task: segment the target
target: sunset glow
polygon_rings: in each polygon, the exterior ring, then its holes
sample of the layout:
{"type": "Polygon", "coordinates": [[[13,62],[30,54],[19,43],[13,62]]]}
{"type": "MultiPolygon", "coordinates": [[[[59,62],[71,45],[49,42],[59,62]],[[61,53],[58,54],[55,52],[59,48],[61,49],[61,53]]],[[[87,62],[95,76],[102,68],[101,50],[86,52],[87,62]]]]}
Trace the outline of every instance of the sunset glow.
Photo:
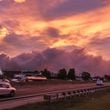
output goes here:
{"type": "Polygon", "coordinates": [[[8,31],[5,27],[1,27],[0,30],[0,38],[1,40],[6,37],[7,33],[8,35],[8,31]]]}
{"type": "Polygon", "coordinates": [[[101,74],[110,73],[109,64],[110,66],[110,30],[110,0],[0,0],[0,68],[7,69],[7,70],[24,69],[36,70],[37,69],[42,70],[43,68],[47,68],[53,71],[55,71],[61,68],[76,68],[79,72],[83,71],[87,71],[96,74],[101,74]]]}
{"type": "Polygon", "coordinates": [[[26,1],[27,0],[13,0],[18,3],[22,3],[26,1]]]}
{"type": "Polygon", "coordinates": [[[110,26],[110,1],[108,0],[1,0],[0,3],[0,54],[5,53],[9,56],[11,57],[15,57],[23,53],[29,53],[34,52],[32,51],[39,52],[37,51],[43,52],[44,50],[49,48],[62,49],[67,52],[71,52],[76,49],[84,49],[85,54],[103,58],[105,60],[110,60],[109,52],[110,44],[110,30],[109,32],[110,26]]]}

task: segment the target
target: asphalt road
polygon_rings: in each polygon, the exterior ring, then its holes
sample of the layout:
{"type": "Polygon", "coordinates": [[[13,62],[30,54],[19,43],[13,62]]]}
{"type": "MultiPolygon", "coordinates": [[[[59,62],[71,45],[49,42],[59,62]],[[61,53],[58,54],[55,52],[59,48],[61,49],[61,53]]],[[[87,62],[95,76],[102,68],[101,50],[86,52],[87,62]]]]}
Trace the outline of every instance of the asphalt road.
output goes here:
{"type": "MultiPolygon", "coordinates": [[[[52,86],[52,87],[48,85],[49,86],[45,86],[42,88],[41,86],[40,91],[37,87],[37,89],[33,88],[24,88],[23,90],[23,88],[17,91],[19,93],[26,93],[25,95],[36,92],[38,95],[42,93],[43,94],[53,91],[52,92],[67,90],[71,90],[69,89],[76,90],[81,89],[92,88],[97,87],[95,83],[89,83],[87,84],[68,84],[52,86]],[[25,92],[28,91],[27,93],[25,92]],[[28,92],[31,91],[33,92],[28,92]],[[39,91],[36,91],[37,90],[39,91]]],[[[39,96],[27,98],[12,100],[1,102],[0,103],[0,110],[9,109],[20,106],[27,104],[40,102],[43,101],[43,95],[42,95],[40,96],[39,96]]],[[[110,83],[107,83],[104,85],[109,86],[110,86],[110,83]]]]}
{"type": "Polygon", "coordinates": [[[89,86],[89,87],[93,87],[97,85],[94,83],[80,84],[76,84],[68,83],[66,84],[56,84],[58,85],[54,84],[50,85],[51,84],[45,85],[46,84],[40,85],[32,85],[25,87],[24,86],[17,88],[17,91],[16,96],[20,96],[32,94],[44,92],[53,91],[60,90],[71,89],[72,88],[73,89],[78,88],[76,89],[84,87],[85,88],[89,86]]]}

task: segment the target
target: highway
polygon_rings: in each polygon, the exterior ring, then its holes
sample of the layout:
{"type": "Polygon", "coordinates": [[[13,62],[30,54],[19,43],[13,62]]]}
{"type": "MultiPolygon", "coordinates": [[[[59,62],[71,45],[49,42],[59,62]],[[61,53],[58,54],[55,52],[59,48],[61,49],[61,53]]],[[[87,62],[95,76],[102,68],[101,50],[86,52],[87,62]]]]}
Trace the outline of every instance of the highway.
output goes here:
{"type": "MultiPolygon", "coordinates": [[[[97,87],[95,83],[90,83],[86,84],[73,84],[72,86],[70,85],[71,86],[63,85],[62,86],[60,85],[61,86],[58,85],[54,87],[50,88],[45,87],[45,88],[35,92],[34,90],[34,93],[30,94],[23,95],[19,95],[13,98],[6,99],[2,99],[0,102],[0,110],[9,109],[20,106],[27,104],[40,102],[44,101],[43,96],[44,94],[53,93],[67,91],[71,90],[75,90],[84,89],[97,87]]],[[[106,86],[110,86],[110,83],[105,83],[107,84],[103,84],[106,86]]]]}
{"type": "Polygon", "coordinates": [[[89,87],[93,87],[97,85],[94,83],[90,83],[84,84],[86,83],[79,84],[67,83],[65,84],[54,84],[50,85],[52,84],[44,85],[46,84],[41,85],[37,85],[37,84],[33,86],[33,85],[28,86],[24,87],[24,85],[22,88],[22,86],[18,88],[16,88],[17,90],[17,94],[16,92],[17,96],[21,96],[33,94],[44,92],[52,91],[61,90],[71,89],[72,87],[72,89],[77,88],[78,89],[79,88],[83,88],[84,87],[85,88],[89,86],[89,87]]]}

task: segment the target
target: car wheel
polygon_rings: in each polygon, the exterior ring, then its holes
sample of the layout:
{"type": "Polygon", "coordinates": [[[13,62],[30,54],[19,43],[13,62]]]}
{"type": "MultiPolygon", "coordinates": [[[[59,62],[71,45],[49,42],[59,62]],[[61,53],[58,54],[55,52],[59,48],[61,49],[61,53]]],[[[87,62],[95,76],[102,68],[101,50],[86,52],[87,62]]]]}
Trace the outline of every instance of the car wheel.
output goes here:
{"type": "Polygon", "coordinates": [[[15,95],[15,91],[11,91],[10,94],[11,97],[14,97],[15,95]]]}

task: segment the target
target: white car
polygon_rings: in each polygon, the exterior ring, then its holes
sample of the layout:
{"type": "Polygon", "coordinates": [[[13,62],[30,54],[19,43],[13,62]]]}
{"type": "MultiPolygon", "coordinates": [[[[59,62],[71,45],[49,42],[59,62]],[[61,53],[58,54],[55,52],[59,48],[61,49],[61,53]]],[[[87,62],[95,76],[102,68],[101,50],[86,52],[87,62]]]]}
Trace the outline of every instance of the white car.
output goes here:
{"type": "Polygon", "coordinates": [[[0,79],[0,82],[5,82],[9,83],[11,82],[7,79],[0,79]]]}
{"type": "Polygon", "coordinates": [[[99,79],[97,79],[96,84],[97,85],[102,86],[100,85],[104,85],[103,81],[99,79]]]}
{"type": "Polygon", "coordinates": [[[16,74],[13,79],[11,79],[12,82],[19,83],[27,81],[26,80],[25,75],[19,74],[20,75],[16,74]]]}
{"type": "Polygon", "coordinates": [[[0,82],[0,96],[6,96],[4,95],[11,96],[15,96],[16,90],[14,87],[12,87],[10,83],[4,82],[0,82]]]}

